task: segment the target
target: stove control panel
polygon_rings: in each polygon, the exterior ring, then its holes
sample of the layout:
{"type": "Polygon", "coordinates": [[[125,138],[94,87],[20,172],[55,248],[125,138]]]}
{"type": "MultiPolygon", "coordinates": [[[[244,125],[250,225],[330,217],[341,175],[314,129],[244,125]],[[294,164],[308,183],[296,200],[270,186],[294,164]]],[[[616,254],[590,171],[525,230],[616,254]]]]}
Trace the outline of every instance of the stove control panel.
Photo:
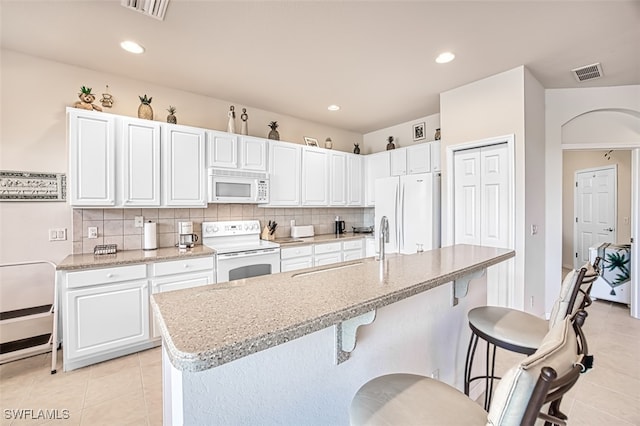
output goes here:
{"type": "Polygon", "coordinates": [[[260,234],[261,229],[259,220],[242,220],[238,221],[202,222],[203,238],[210,237],[216,237],[240,235],[245,235],[260,234]]]}

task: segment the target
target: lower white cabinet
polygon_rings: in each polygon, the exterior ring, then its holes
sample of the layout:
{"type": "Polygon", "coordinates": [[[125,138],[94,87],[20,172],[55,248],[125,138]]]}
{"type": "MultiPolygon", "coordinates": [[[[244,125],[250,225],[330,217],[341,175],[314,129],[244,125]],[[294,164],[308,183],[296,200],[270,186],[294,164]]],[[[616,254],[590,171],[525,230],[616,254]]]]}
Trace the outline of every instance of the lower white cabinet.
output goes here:
{"type": "Polygon", "coordinates": [[[330,242],[332,243],[314,244],[314,266],[320,266],[332,264],[342,262],[342,242],[330,242]]]}
{"type": "Polygon", "coordinates": [[[84,358],[91,355],[103,354],[139,343],[146,342],[149,338],[149,288],[146,280],[137,280],[111,284],[90,286],[86,288],[73,289],[66,292],[63,303],[64,327],[64,356],[65,364],[72,360],[84,358]]]}
{"type": "Polygon", "coordinates": [[[286,272],[313,267],[313,245],[306,245],[304,246],[298,246],[285,248],[281,248],[281,272],[286,272]]]}
{"type": "Polygon", "coordinates": [[[158,328],[154,323],[150,310],[150,294],[181,289],[215,283],[214,262],[213,255],[202,257],[186,257],[179,260],[103,268],[68,271],[58,271],[61,286],[63,355],[64,370],[68,371],[159,345],[158,328]]]}
{"type": "Polygon", "coordinates": [[[364,243],[364,239],[359,239],[357,240],[343,241],[343,261],[348,261],[360,259],[364,257],[365,251],[364,243]]]}

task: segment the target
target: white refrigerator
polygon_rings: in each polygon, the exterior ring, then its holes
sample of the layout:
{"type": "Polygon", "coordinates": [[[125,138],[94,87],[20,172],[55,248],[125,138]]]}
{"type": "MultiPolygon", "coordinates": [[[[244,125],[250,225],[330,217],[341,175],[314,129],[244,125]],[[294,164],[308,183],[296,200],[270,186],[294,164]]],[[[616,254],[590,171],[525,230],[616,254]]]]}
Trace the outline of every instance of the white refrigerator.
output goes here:
{"type": "Polygon", "coordinates": [[[376,179],[375,187],[375,225],[376,253],[379,253],[379,236],[381,217],[387,216],[389,223],[389,241],[385,246],[385,253],[394,253],[411,254],[415,253],[420,249],[425,251],[440,247],[441,242],[440,219],[440,173],[424,173],[376,179]]]}

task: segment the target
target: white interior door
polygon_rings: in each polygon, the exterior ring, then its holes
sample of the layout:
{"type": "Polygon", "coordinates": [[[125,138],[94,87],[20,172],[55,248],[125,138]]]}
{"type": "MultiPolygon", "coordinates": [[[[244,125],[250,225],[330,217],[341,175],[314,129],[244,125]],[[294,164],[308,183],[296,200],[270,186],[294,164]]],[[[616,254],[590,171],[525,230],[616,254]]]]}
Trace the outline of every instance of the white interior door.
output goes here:
{"type": "Polygon", "coordinates": [[[575,174],[575,187],[574,210],[575,219],[574,236],[574,268],[578,268],[589,260],[589,247],[595,246],[605,242],[613,243],[617,241],[616,229],[617,205],[617,165],[607,167],[578,170],[575,174]]]}
{"type": "MultiPolygon", "coordinates": [[[[467,150],[456,151],[454,155],[454,243],[459,244],[471,244],[494,247],[511,248],[511,185],[510,161],[506,142],[467,150]]],[[[511,306],[510,278],[512,274],[513,262],[504,262],[490,268],[487,272],[487,305],[511,306]]]]}

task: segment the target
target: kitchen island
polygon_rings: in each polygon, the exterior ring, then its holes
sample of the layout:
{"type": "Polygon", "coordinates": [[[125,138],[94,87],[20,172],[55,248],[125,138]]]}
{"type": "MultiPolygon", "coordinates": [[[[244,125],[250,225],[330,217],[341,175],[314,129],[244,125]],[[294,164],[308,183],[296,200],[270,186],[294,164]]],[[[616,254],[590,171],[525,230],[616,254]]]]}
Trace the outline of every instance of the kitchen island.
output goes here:
{"type": "Polygon", "coordinates": [[[153,295],[152,304],[163,338],[163,397],[165,424],[348,424],[347,410],[352,396],[361,384],[378,375],[400,371],[437,375],[449,382],[458,382],[468,334],[463,319],[471,304],[484,303],[485,285],[469,285],[467,294],[466,283],[486,268],[514,257],[514,251],[467,245],[458,245],[406,256],[390,256],[381,263],[371,258],[329,266],[272,275],[153,295]]]}

